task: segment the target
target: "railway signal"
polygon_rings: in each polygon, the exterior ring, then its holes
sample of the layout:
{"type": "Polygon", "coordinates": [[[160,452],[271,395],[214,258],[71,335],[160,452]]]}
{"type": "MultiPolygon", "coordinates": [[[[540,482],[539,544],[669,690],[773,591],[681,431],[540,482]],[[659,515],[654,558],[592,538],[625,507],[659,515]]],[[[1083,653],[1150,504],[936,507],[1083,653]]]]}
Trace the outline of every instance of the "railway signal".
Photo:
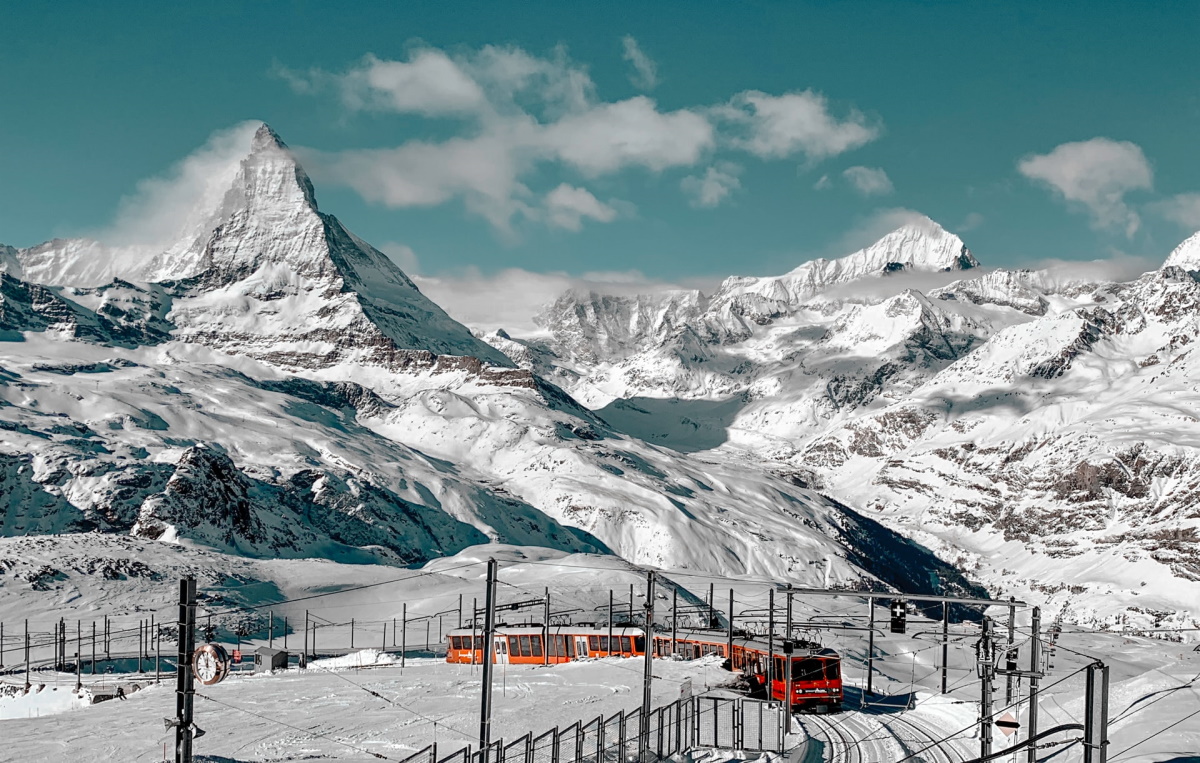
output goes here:
{"type": "Polygon", "coordinates": [[[907,603],[904,599],[892,599],[890,607],[891,618],[890,629],[891,633],[904,634],[906,631],[907,603]]]}

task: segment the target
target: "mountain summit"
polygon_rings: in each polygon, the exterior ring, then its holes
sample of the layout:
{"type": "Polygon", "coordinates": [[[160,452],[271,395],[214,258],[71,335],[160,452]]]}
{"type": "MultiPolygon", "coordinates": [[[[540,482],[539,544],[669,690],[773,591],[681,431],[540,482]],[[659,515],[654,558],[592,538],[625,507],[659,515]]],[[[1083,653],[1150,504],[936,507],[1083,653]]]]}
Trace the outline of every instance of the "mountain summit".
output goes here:
{"type": "Polygon", "coordinates": [[[512,362],[502,353],[482,342],[421,293],[414,283],[385,255],[349,232],[335,217],[319,211],[312,183],[285,143],[265,122],[257,128],[227,188],[214,208],[189,210],[183,237],[162,251],[136,256],[128,250],[110,249],[90,240],[58,240],[15,253],[24,280],[57,286],[95,287],[117,278],[135,282],[166,284],[173,300],[168,317],[175,338],[297,369],[317,369],[344,362],[395,369],[433,366],[436,356],[468,356],[495,366],[512,367],[512,362]]]}

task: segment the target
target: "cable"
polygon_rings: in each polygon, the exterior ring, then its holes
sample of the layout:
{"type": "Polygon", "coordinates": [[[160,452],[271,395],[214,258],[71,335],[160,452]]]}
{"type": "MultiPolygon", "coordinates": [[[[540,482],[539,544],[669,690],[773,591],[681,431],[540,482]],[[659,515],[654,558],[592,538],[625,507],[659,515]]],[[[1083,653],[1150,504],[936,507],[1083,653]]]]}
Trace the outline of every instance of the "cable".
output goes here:
{"type": "Polygon", "coordinates": [[[1138,746],[1139,746],[1191,718],[1200,715],[1200,709],[1197,710],[1186,716],[1135,743],[1115,754],[1110,760],[1114,760],[1121,755],[1138,746]]]}
{"type": "Polygon", "coordinates": [[[379,759],[400,762],[400,759],[387,757],[383,755],[318,732],[298,727],[277,719],[226,703],[204,694],[198,692],[194,695],[219,705],[253,716],[262,720],[269,721],[284,726],[293,730],[312,737],[324,739],[344,746],[366,755],[379,759]]]}
{"type": "Polygon", "coordinates": [[[470,562],[460,565],[438,570],[429,570],[404,577],[355,586],[335,591],[328,592],[250,606],[241,606],[223,610],[210,610],[205,607],[206,615],[220,615],[259,610],[265,608],[273,607],[353,592],[434,575],[439,575],[453,571],[479,565],[486,562],[470,562]]]}
{"type": "Polygon", "coordinates": [[[444,728],[449,729],[470,738],[472,732],[467,732],[445,723],[443,721],[426,716],[389,698],[375,691],[353,681],[337,672],[314,664],[309,666],[334,676],[394,706],[404,710],[432,724],[436,727],[440,725],[444,728]]]}

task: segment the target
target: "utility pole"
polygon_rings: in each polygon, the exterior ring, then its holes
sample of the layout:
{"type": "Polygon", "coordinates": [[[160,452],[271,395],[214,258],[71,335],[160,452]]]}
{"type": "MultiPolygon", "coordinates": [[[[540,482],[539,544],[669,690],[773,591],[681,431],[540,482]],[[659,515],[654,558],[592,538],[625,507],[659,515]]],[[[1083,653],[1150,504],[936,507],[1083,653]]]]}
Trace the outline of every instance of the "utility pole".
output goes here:
{"type": "Polygon", "coordinates": [[[138,656],[138,672],[139,674],[143,673],[143,642],[145,634],[144,620],[139,620],[138,627],[138,646],[137,650],[138,656]]]}
{"type": "Polygon", "coordinates": [[[94,675],[96,671],[96,659],[97,655],[96,646],[97,629],[95,619],[92,623],[91,644],[91,673],[94,675]]]}
{"type": "MultiPolygon", "coordinates": [[[[1032,611],[1030,650],[1030,677],[1028,726],[1028,738],[1033,739],[1038,734],[1038,697],[1040,680],[1041,660],[1041,639],[1040,635],[1041,617],[1040,607],[1035,606],[1032,611]]],[[[1028,763],[1036,763],[1037,759],[1036,743],[1030,743],[1027,749],[1028,763]]]]}
{"type": "Polygon", "coordinates": [[[551,608],[549,590],[546,586],[544,592],[544,612],[543,635],[543,653],[544,665],[550,665],[550,632],[549,628],[551,608]]]}
{"type": "Polygon", "coordinates": [[[461,592],[458,597],[458,623],[457,628],[460,629],[463,627],[463,595],[461,592]]]}
{"type": "Polygon", "coordinates": [[[715,602],[714,583],[710,582],[708,598],[708,604],[709,612],[707,628],[713,628],[715,619],[715,602]]]}
{"type": "Polygon", "coordinates": [[[497,577],[497,564],[494,558],[488,559],[485,607],[485,616],[483,642],[483,680],[479,744],[481,755],[480,763],[489,763],[488,759],[491,737],[492,685],[495,618],[495,596],[497,577]]]}
{"type": "Polygon", "coordinates": [[[28,625],[28,619],[25,620],[24,645],[25,671],[25,690],[27,694],[31,688],[30,677],[30,639],[28,625]]]}
{"type": "Polygon", "coordinates": [[[981,680],[981,693],[979,731],[980,737],[980,758],[985,759],[992,753],[992,667],[991,620],[985,616],[982,625],[982,635],[978,647],[977,663],[981,680]]]}
{"type": "MultiPolygon", "coordinates": [[[[1008,653],[1005,658],[1012,664],[1006,666],[1007,670],[1016,670],[1016,652],[1014,647],[1015,635],[1015,606],[1011,603],[1008,608],[1009,609],[1008,626],[1008,653]]],[[[1010,672],[1006,677],[1006,692],[1005,696],[1006,706],[1010,706],[1013,704],[1014,682],[1014,677],[1010,672]]],[[[1014,597],[1010,597],[1010,601],[1014,601],[1014,597]]]]}
{"type": "Polygon", "coordinates": [[[775,623],[774,619],[775,609],[775,591],[773,586],[768,592],[769,604],[768,627],[768,664],[766,673],[767,677],[766,694],[766,699],[769,705],[773,702],[774,661],[774,639],[775,623]]]}
{"type": "Polygon", "coordinates": [[[178,643],[175,742],[175,763],[192,763],[193,719],[194,688],[193,684],[192,659],[195,646],[196,582],[193,577],[181,579],[178,624],[179,634],[178,643]]]}
{"type": "Polygon", "coordinates": [[[104,649],[106,661],[110,660],[110,626],[109,615],[104,615],[104,649]]]}
{"type": "Polygon", "coordinates": [[[734,618],[734,590],[730,587],[729,594],[729,601],[727,631],[727,656],[730,662],[730,669],[732,672],[736,668],[733,657],[734,618]]]}
{"type": "Polygon", "coordinates": [[[867,675],[865,696],[870,696],[873,692],[873,666],[874,646],[875,602],[874,598],[867,598],[869,612],[868,625],[867,675]]]}
{"type": "Polygon", "coordinates": [[[402,621],[401,625],[402,629],[401,634],[401,668],[404,669],[406,662],[406,643],[407,621],[407,605],[406,602],[402,604],[402,621]]]}
{"type": "Polygon", "coordinates": [[[273,610],[269,610],[269,647],[273,648],[274,629],[274,625],[273,610]]]}
{"type": "Polygon", "coordinates": [[[949,619],[948,602],[942,602],[942,641],[941,676],[941,693],[946,695],[948,687],[948,631],[949,619]]]}
{"type": "Polygon", "coordinates": [[[677,616],[678,594],[678,587],[674,586],[672,592],[672,602],[671,621],[672,625],[671,636],[671,647],[670,652],[673,658],[676,653],[677,645],[677,616]]]}
{"type": "Polygon", "coordinates": [[[639,760],[644,761],[648,759],[650,738],[649,733],[649,722],[652,702],[653,654],[653,633],[655,582],[655,573],[651,570],[647,575],[647,589],[645,607],[645,632],[644,657],[643,696],[639,729],[639,760]]]}
{"type": "Polygon", "coordinates": [[[793,608],[792,596],[789,583],[789,589],[786,595],[786,623],[784,647],[784,668],[785,672],[784,681],[785,685],[784,690],[784,734],[791,734],[793,683],[793,664],[792,655],[794,648],[792,637],[793,608]]]}
{"type": "Polygon", "coordinates": [[[1084,755],[1084,763],[1106,763],[1108,739],[1107,733],[1108,719],[1108,690],[1109,668],[1100,661],[1087,666],[1086,687],[1085,732],[1083,743],[1084,755]]]}
{"type": "Polygon", "coordinates": [[[309,621],[309,612],[306,608],[305,613],[304,640],[304,644],[299,665],[299,667],[303,669],[307,667],[307,663],[309,651],[309,632],[310,628],[309,621]]]}
{"type": "Polygon", "coordinates": [[[614,591],[610,588],[608,615],[608,640],[606,646],[606,651],[609,656],[612,652],[613,627],[614,609],[614,591]]]}

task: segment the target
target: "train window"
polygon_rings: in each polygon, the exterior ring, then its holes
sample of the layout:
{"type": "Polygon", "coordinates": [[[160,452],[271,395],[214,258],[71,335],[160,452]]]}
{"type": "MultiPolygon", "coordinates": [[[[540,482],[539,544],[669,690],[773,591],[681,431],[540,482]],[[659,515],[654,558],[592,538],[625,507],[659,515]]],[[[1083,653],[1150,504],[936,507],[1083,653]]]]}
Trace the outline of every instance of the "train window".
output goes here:
{"type": "Polygon", "coordinates": [[[575,657],[575,652],[574,639],[570,636],[564,636],[562,637],[565,643],[565,648],[564,652],[567,657],[575,657]]]}
{"type": "Polygon", "coordinates": [[[635,636],[633,640],[634,649],[632,650],[636,653],[645,653],[646,646],[645,637],[643,636],[635,636]]]}
{"type": "Polygon", "coordinates": [[[506,641],[502,639],[495,642],[495,652],[498,654],[508,654],[509,652],[506,641]]]}
{"type": "Polygon", "coordinates": [[[599,636],[600,648],[601,651],[609,652],[609,640],[608,636],[599,636]]]}
{"type": "Polygon", "coordinates": [[[463,649],[463,641],[462,637],[452,636],[451,639],[451,645],[453,649],[458,650],[463,649]]]}
{"type": "Polygon", "coordinates": [[[543,657],[542,640],[541,636],[532,636],[531,639],[532,656],[537,657],[543,657]]]}
{"type": "Polygon", "coordinates": [[[588,637],[588,641],[589,651],[594,652],[599,651],[599,637],[594,635],[588,637]]]}
{"type": "Polygon", "coordinates": [[[520,648],[520,656],[528,657],[532,655],[529,636],[519,636],[518,640],[520,648]]]}
{"type": "Polygon", "coordinates": [[[621,648],[623,653],[629,654],[633,651],[631,638],[627,636],[623,636],[621,639],[621,648]]]}
{"type": "Polygon", "coordinates": [[[835,681],[839,680],[839,664],[837,660],[831,660],[825,660],[824,663],[825,679],[831,681],[835,681]]]}
{"type": "Polygon", "coordinates": [[[519,645],[519,638],[514,636],[507,639],[508,645],[508,654],[516,656],[520,654],[519,645]]]}
{"type": "Polygon", "coordinates": [[[474,636],[474,650],[483,650],[483,636],[474,636]]]}
{"type": "Polygon", "coordinates": [[[804,658],[793,660],[793,680],[812,682],[824,680],[824,661],[817,658],[804,658]]]}

